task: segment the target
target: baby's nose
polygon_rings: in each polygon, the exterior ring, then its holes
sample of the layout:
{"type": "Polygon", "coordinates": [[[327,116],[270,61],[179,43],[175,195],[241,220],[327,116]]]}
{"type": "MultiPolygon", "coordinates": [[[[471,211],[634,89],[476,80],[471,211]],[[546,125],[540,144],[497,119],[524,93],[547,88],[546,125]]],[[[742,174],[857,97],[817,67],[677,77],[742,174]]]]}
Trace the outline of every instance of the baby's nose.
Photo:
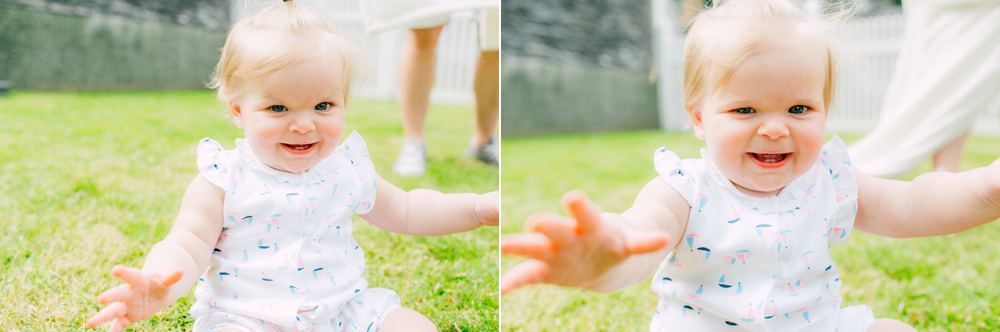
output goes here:
{"type": "Polygon", "coordinates": [[[307,116],[298,116],[291,122],[289,126],[289,130],[293,132],[303,133],[311,131],[315,129],[315,124],[313,120],[307,116]]]}
{"type": "Polygon", "coordinates": [[[761,124],[758,128],[757,135],[764,136],[773,139],[775,139],[789,135],[789,131],[787,125],[783,121],[777,120],[769,120],[761,124]]]}

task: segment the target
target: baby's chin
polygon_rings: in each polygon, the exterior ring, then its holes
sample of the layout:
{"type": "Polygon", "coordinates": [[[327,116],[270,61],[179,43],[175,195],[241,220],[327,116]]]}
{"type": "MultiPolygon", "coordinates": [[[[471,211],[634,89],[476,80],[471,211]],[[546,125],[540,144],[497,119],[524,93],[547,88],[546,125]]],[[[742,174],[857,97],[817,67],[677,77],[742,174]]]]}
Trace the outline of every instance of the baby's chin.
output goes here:
{"type": "Polygon", "coordinates": [[[261,160],[265,165],[275,170],[288,173],[295,174],[301,173],[305,172],[315,166],[319,161],[312,162],[308,163],[292,162],[270,162],[261,160]]]}
{"type": "Polygon", "coordinates": [[[777,195],[791,180],[779,179],[757,179],[762,181],[750,181],[743,183],[731,180],[735,187],[745,194],[758,197],[768,197],[777,195]]]}

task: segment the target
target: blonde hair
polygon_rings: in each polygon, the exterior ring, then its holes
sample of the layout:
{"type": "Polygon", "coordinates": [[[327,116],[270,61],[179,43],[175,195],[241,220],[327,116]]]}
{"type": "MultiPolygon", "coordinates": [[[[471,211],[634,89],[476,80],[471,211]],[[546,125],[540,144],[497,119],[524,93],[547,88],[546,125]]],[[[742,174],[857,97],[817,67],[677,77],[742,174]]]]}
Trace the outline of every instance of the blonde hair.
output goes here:
{"type": "Polygon", "coordinates": [[[827,35],[827,22],[834,22],[842,19],[831,16],[824,18],[810,18],[795,5],[786,0],[731,0],[701,13],[690,24],[685,45],[684,106],[689,112],[707,95],[716,91],[748,57],[769,47],[768,31],[761,27],[770,22],[789,22],[794,24],[794,28],[789,33],[789,38],[797,37],[804,41],[814,41],[825,47],[828,65],[827,78],[824,88],[824,104],[828,115],[834,97],[839,61],[837,46],[834,39],[827,35]]]}
{"type": "Polygon", "coordinates": [[[219,61],[212,76],[212,80],[208,87],[217,89],[218,98],[226,102],[239,97],[245,84],[249,81],[263,77],[303,59],[332,52],[339,53],[343,61],[343,83],[345,102],[350,95],[350,89],[363,65],[363,58],[355,45],[347,40],[334,29],[320,16],[310,8],[288,1],[283,3],[266,8],[253,16],[240,20],[232,29],[228,35],[219,61]]]}

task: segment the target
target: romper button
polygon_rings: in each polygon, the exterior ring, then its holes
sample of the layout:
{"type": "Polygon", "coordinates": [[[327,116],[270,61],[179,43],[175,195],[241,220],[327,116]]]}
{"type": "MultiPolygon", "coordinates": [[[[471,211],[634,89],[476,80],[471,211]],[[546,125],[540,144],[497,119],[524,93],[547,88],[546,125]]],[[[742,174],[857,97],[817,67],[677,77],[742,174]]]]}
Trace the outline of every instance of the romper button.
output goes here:
{"type": "Polygon", "coordinates": [[[768,280],[766,279],[771,279],[774,275],[775,274],[771,274],[766,270],[762,270],[761,273],[761,279],[768,280]]]}

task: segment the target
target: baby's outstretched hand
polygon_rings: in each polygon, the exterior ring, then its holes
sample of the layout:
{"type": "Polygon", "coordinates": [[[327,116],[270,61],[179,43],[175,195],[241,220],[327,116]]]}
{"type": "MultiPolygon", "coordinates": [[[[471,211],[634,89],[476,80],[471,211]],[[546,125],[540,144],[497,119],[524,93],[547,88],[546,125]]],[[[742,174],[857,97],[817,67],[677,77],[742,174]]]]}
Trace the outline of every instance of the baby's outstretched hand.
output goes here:
{"type": "Polygon", "coordinates": [[[501,252],[532,258],[503,273],[501,281],[501,294],[524,285],[538,283],[549,283],[564,286],[600,290],[604,280],[603,276],[632,255],[655,251],[667,246],[669,239],[666,233],[660,232],[641,233],[605,219],[598,208],[581,191],[572,191],[563,196],[562,204],[572,218],[549,213],[536,213],[529,217],[524,229],[529,233],[506,235],[501,238],[501,252]]]}
{"type": "Polygon", "coordinates": [[[499,191],[488,192],[477,197],[475,204],[475,210],[477,221],[480,225],[487,226],[497,226],[499,223],[499,204],[500,196],[499,191]]]}
{"type": "Polygon", "coordinates": [[[129,325],[154,315],[167,305],[171,286],[181,279],[183,275],[183,270],[179,268],[173,271],[158,273],[144,272],[138,269],[121,266],[116,266],[111,270],[112,275],[126,283],[107,290],[98,296],[98,303],[108,305],[86,321],[86,325],[92,328],[108,321],[113,321],[107,331],[117,332],[122,330],[129,325]]]}
{"type": "Polygon", "coordinates": [[[982,182],[983,187],[982,190],[987,199],[988,200],[1000,208],[1000,159],[997,159],[988,167],[982,182]]]}

